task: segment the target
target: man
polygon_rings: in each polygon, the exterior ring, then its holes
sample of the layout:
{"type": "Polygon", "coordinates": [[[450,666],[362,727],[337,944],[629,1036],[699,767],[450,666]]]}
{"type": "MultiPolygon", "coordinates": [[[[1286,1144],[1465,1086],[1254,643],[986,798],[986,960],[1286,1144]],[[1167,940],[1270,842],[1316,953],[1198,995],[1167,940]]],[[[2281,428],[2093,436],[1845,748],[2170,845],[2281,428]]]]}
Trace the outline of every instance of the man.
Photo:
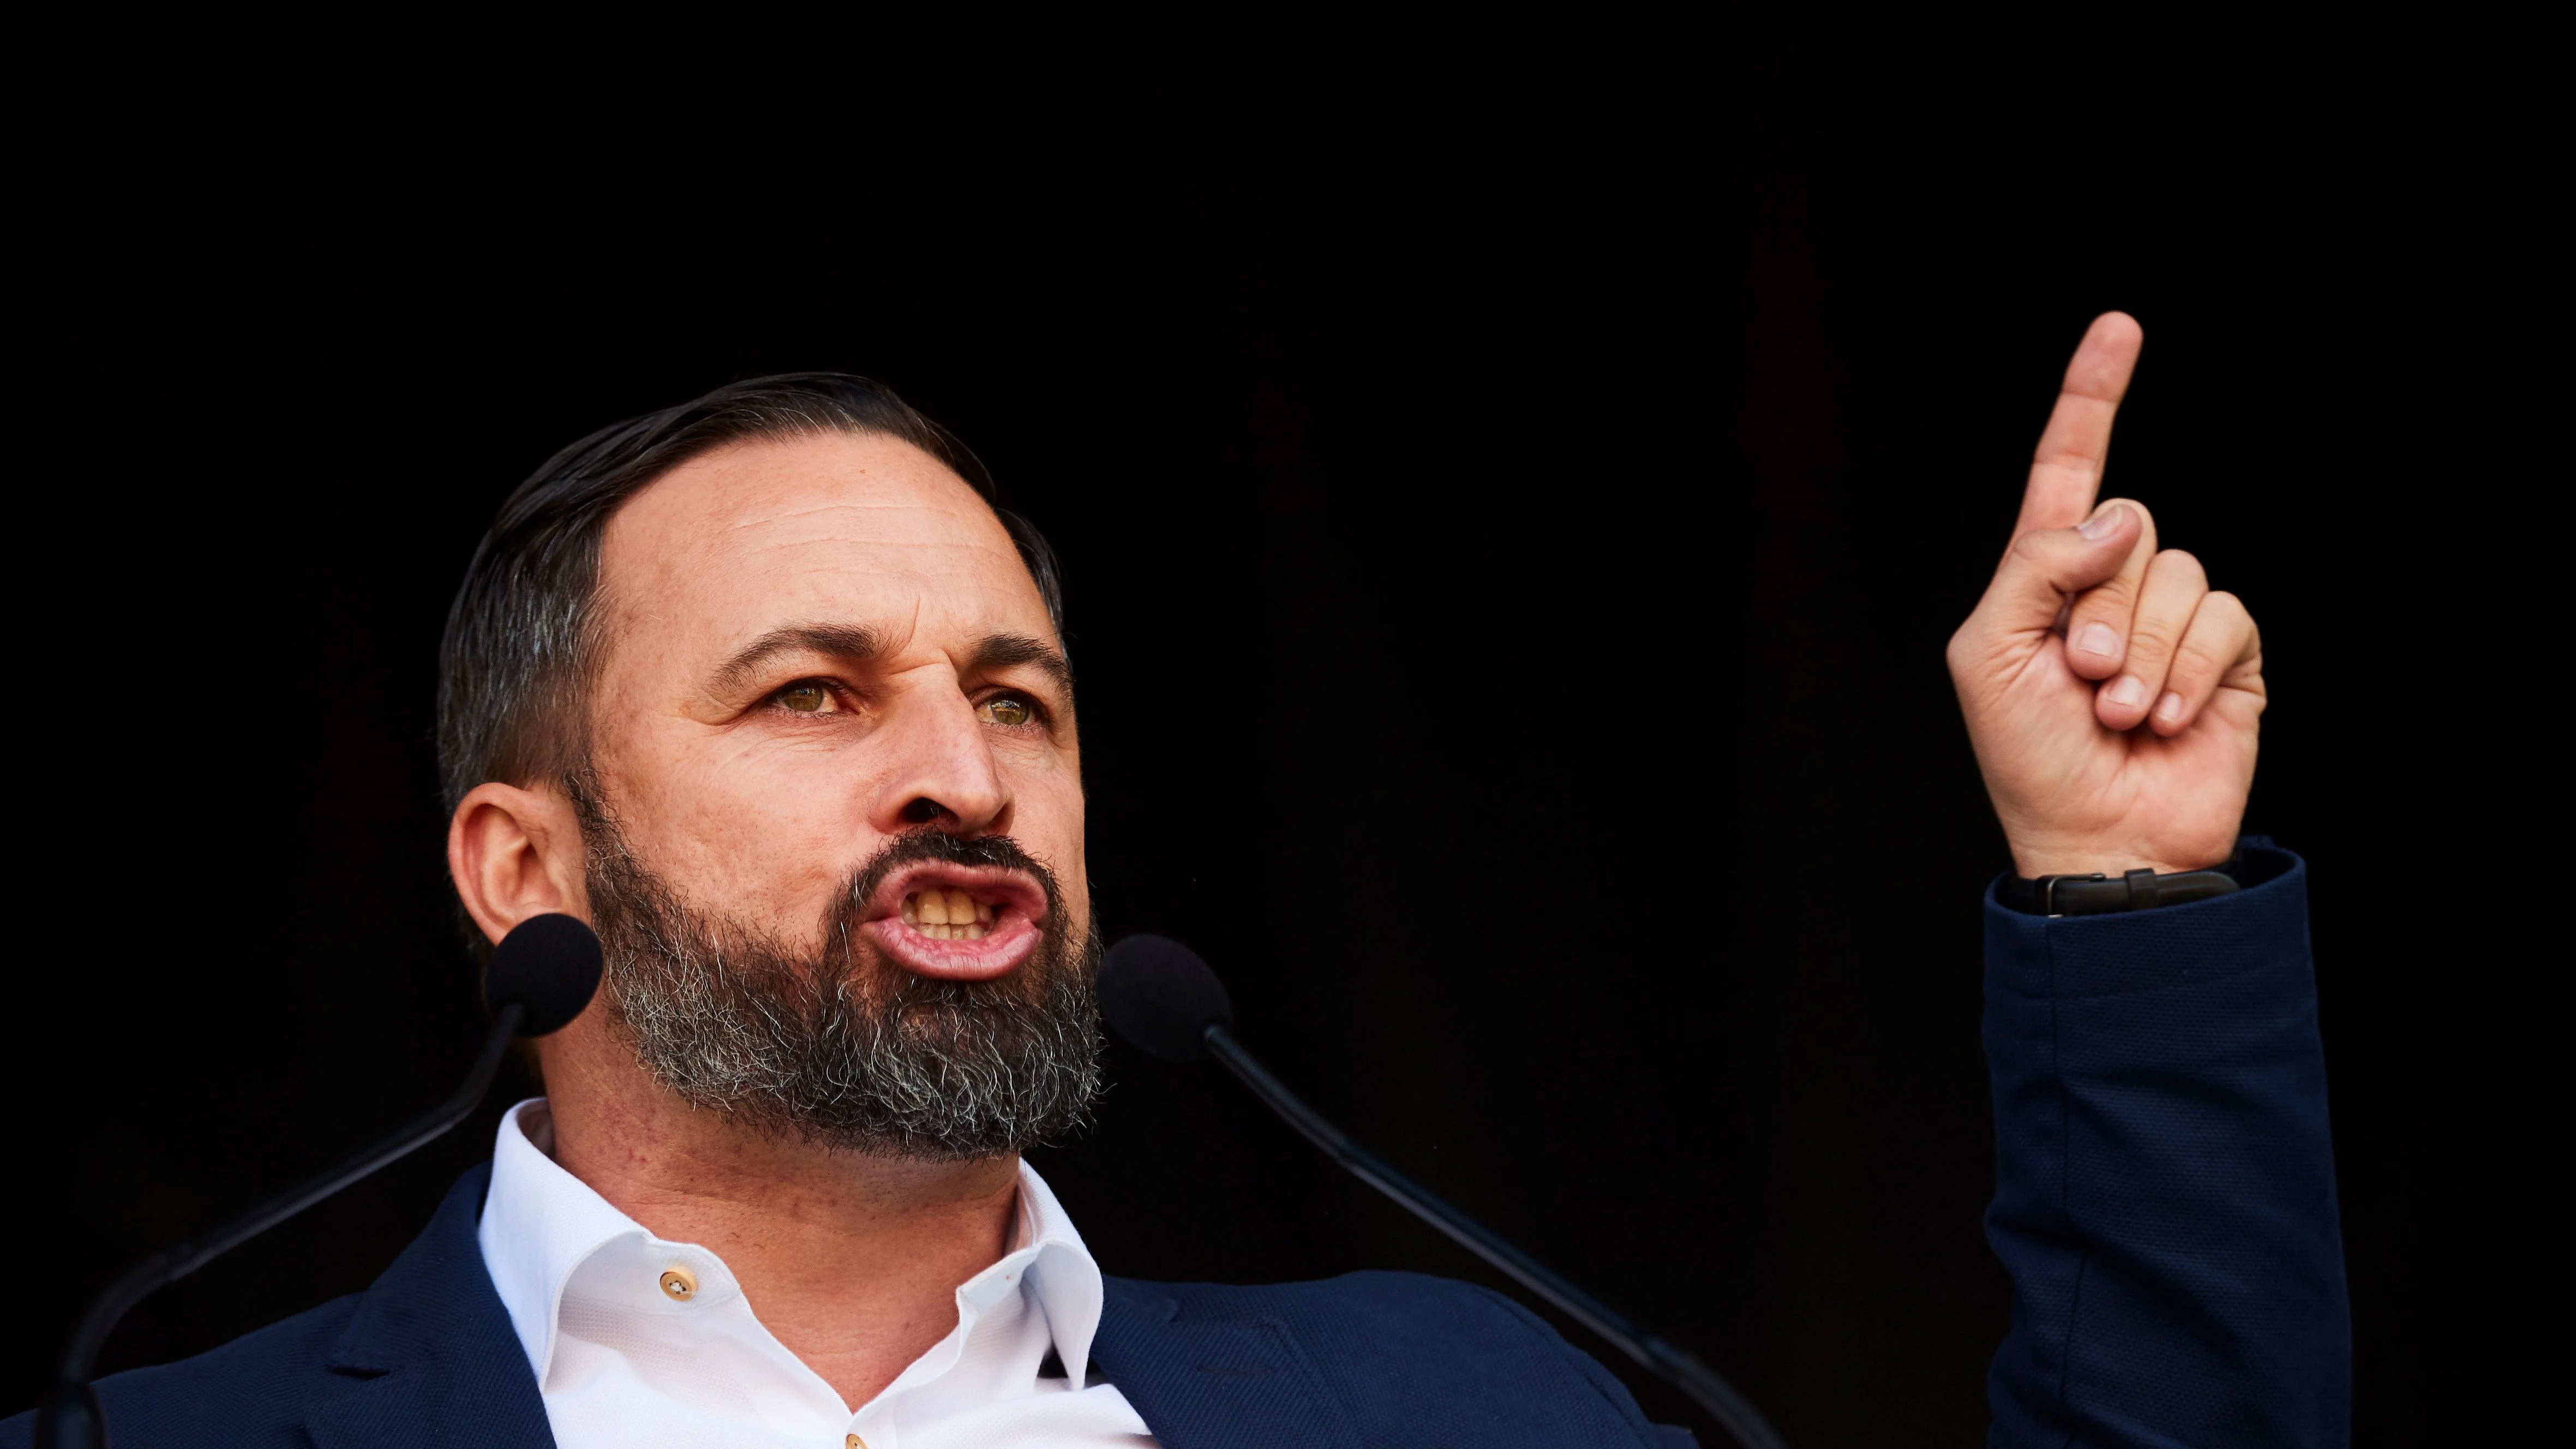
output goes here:
{"type": "MultiPolygon", "coordinates": [[[[753,382],[604,431],[553,458],[503,506],[451,614],[440,706],[454,885],[484,939],[551,911],[591,920],[607,948],[603,991],[578,1021],[537,1044],[547,1094],[506,1117],[491,1166],[471,1173],[377,1286],[188,1362],[111,1378],[100,1389],[119,1444],[756,1446],[1653,1444],[1687,1437],[1648,1425],[1620,1384],[1524,1309],[1479,1288],[1393,1273],[1256,1289],[1106,1278],[1020,1149],[1083,1122],[1097,1078],[1079,733],[1052,559],[1032,529],[993,508],[974,461],[935,426],[863,380],[818,374],[753,382]]],[[[2133,502],[2095,500],[2112,418],[2140,345],[2136,324],[2114,313],[2087,333],[2039,450],[2011,548],[1949,653],[1971,734],[2018,867],[1989,902],[1987,1035],[2002,1150],[1990,1235],[2015,1280],[2015,1323],[1992,1374],[1996,1443],[2335,1444],[2344,1435],[2345,1312],[2299,866],[2237,836],[2265,697],[2255,625],[2133,502]]]]}

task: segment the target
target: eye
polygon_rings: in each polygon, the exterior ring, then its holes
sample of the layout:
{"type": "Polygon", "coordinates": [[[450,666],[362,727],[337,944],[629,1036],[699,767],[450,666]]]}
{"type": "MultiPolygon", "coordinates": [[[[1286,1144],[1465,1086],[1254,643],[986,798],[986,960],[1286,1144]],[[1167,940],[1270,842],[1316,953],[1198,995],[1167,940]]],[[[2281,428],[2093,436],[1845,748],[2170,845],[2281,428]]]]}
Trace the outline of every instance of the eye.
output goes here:
{"type": "Polygon", "coordinates": [[[977,707],[977,717],[984,722],[1006,728],[1022,728],[1037,722],[1038,713],[1034,705],[1019,696],[1004,694],[988,699],[977,707]]]}
{"type": "Polygon", "coordinates": [[[814,714],[828,711],[834,703],[829,689],[822,683],[815,681],[801,681],[780,691],[775,697],[777,703],[788,711],[805,714],[814,714]]]}

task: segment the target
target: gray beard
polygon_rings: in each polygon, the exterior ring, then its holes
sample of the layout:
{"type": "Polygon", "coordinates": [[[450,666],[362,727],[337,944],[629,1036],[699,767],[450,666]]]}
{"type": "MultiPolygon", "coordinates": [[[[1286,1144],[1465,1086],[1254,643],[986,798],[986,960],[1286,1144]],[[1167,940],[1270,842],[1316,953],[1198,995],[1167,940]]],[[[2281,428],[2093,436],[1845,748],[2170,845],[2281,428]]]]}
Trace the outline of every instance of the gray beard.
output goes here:
{"type": "Polygon", "coordinates": [[[587,840],[590,905],[604,949],[604,987],[611,1022],[655,1082],[695,1106],[724,1114],[758,1130],[873,1154],[932,1160],[984,1159],[1065,1137],[1087,1126],[1099,1085],[1100,1036],[1093,989],[1101,949],[1095,934],[1073,943],[1053,876],[1005,837],[969,841],[925,831],[897,837],[849,883],[825,921],[819,948],[795,948],[735,921],[693,910],[634,854],[588,780],[572,791],[587,840]],[[1037,876],[1051,904],[1040,942],[1021,968],[993,982],[924,979],[883,960],[854,930],[859,905],[888,870],[920,859],[1015,866],[1037,876]]]}

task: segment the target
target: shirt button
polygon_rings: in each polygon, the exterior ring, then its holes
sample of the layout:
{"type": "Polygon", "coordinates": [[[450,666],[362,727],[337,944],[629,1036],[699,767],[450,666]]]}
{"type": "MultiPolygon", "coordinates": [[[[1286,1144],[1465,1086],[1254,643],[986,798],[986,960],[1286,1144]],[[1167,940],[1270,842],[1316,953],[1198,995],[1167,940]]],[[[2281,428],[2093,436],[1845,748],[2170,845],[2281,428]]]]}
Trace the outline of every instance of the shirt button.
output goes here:
{"type": "Polygon", "coordinates": [[[845,1436],[845,1449],[867,1449],[865,1441],[854,1432],[845,1436]]]}
{"type": "Polygon", "coordinates": [[[675,1266],[664,1271],[659,1277],[659,1285],[664,1293],[674,1301],[685,1302],[692,1300],[699,1288],[695,1276],[685,1268],[675,1266]]]}

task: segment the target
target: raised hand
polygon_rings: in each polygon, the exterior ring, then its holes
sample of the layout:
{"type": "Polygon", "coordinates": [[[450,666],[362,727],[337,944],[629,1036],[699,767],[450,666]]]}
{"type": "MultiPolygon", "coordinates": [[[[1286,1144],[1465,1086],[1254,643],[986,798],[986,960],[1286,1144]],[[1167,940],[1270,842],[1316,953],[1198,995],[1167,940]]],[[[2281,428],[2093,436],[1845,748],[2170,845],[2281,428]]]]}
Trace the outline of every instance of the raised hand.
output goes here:
{"type": "Polygon", "coordinates": [[[2143,335],[2134,319],[2115,311],[2095,319],[2077,350],[2035,456],[2014,537],[1981,602],[1948,644],[1947,658],[1981,769],[2021,875],[2119,873],[2141,867],[2167,872],[2209,867],[2231,855],[2252,779],[2265,694],[2257,629],[2243,604],[2232,594],[2210,591],[2201,562],[2181,550],[2159,550],[2153,516],[2134,500],[2096,501],[2114,417],[2137,359],[2143,335]]]}

